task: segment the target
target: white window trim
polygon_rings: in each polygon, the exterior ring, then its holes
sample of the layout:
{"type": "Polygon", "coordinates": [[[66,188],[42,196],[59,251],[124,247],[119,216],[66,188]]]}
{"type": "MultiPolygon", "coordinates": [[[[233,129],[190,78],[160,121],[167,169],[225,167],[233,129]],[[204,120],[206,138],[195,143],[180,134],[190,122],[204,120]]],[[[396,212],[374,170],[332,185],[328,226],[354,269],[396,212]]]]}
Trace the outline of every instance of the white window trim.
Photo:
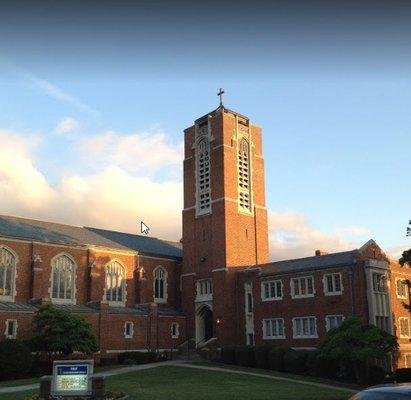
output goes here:
{"type": "Polygon", "coordinates": [[[342,321],[346,320],[345,319],[345,316],[341,314],[333,314],[331,315],[326,315],[325,318],[326,332],[328,332],[331,328],[329,323],[328,318],[333,317],[342,317],[342,321]]]}
{"type": "Polygon", "coordinates": [[[166,304],[168,299],[168,274],[167,270],[163,266],[159,265],[153,270],[153,295],[154,303],[161,304],[166,304]],[[155,274],[158,269],[162,270],[164,274],[163,283],[163,291],[164,297],[160,298],[161,297],[155,297],[156,293],[155,287],[156,281],[155,274]]]}
{"type": "Polygon", "coordinates": [[[266,318],[262,320],[262,324],[263,340],[277,340],[286,339],[286,332],[285,323],[283,318],[266,318]],[[282,335],[272,336],[268,336],[266,335],[265,326],[265,322],[269,320],[282,320],[283,324],[283,328],[284,334],[282,335]]]}
{"type": "Polygon", "coordinates": [[[294,299],[306,298],[310,298],[314,297],[316,293],[315,286],[314,276],[310,275],[311,276],[304,276],[291,278],[290,280],[291,298],[294,299]],[[303,279],[307,279],[310,278],[312,279],[313,292],[312,294],[300,295],[295,295],[294,292],[294,280],[296,279],[300,280],[303,279]]]}
{"type": "MultiPolygon", "coordinates": [[[[323,285],[324,295],[327,296],[342,295],[344,289],[343,287],[342,278],[342,274],[338,272],[339,273],[327,273],[323,275],[323,285]],[[328,291],[327,282],[327,277],[330,276],[336,276],[334,275],[339,275],[340,279],[340,284],[341,290],[339,291],[328,291]]],[[[333,280],[333,285],[334,283],[334,278],[333,280]]]]}
{"type": "Polygon", "coordinates": [[[124,324],[124,337],[127,338],[133,338],[134,334],[134,323],[131,321],[126,321],[124,324]],[[131,326],[130,332],[131,332],[128,336],[127,333],[127,329],[126,331],[127,324],[130,324],[131,326]]]}
{"type": "Polygon", "coordinates": [[[76,290],[77,292],[76,284],[77,268],[77,264],[73,256],[66,252],[61,252],[53,257],[50,262],[50,285],[48,291],[50,299],[53,304],[76,304],[76,290]],[[62,256],[64,256],[70,259],[73,263],[73,283],[72,294],[71,299],[67,299],[53,298],[53,266],[55,261],[62,256]]]}
{"type": "Polygon", "coordinates": [[[16,319],[7,319],[5,322],[6,327],[5,330],[5,338],[8,339],[16,339],[17,336],[18,322],[16,319]],[[14,322],[14,330],[13,335],[8,335],[8,326],[9,322],[14,322]]]}
{"type": "Polygon", "coordinates": [[[296,317],[292,318],[293,335],[293,339],[305,339],[318,338],[318,329],[317,318],[314,316],[304,316],[300,317],[296,317]],[[297,319],[302,319],[304,318],[312,318],[315,320],[316,334],[314,335],[303,335],[297,336],[296,333],[296,323],[295,323],[297,319]]]}
{"type": "Polygon", "coordinates": [[[17,254],[14,250],[9,247],[4,245],[0,245],[0,250],[4,249],[9,252],[14,256],[15,264],[14,262],[14,267],[12,275],[12,279],[11,290],[12,290],[11,295],[0,295],[0,301],[9,302],[14,302],[15,298],[17,294],[16,286],[17,276],[18,278],[17,268],[19,261],[18,255],[17,254]]]}
{"type": "Polygon", "coordinates": [[[411,334],[410,329],[410,325],[409,318],[407,317],[400,317],[398,318],[399,324],[399,337],[403,339],[409,339],[411,334]],[[409,334],[407,335],[403,335],[401,332],[401,320],[406,320],[407,322],[408,330],[409,334]]]}
{"type": "Polygon", "coordinates": [[[279,301],[283,299],[284,292],[284,288],[283,281],[278,279],[274,280],[269,280],[261,282],[261,298],[263,302],[275,301],[279,301]],[[264,285],[267,284],[276,283],[279,282],[281,283],[281,296],[277,297],[265,297],[265,289],[264,285]]]}
{"type": "Polygon", "coordinates": [[[171,325],[171,336],[174,340],[175,339],[179,338],[179,323],[175,322],[174,321],[171,325]],[[176,334],[173,334],[173,327],[174,325],[176,327],[175,332],[176,330],[176,334]]]}
{"type": "Polygon", "coordinates": [[[119,307],[125,307],[126,303],[127,295],[127,270],[126,266],[119,260],[117,259],[113,259],[106,263],[106,264],[104,268],[104,283],[103,302],[107,302],[110,306],[119,307]],[[112,262],[116,262],[118,263],[124,268],[123,287],[124,291],[123,296],[123,301],[113,301],[107,300],[107,291],[106,278],[107,268],[112,262]]]}
{"type": "Polygon", "coordinates": [[[212,279],[200,279],[196,281],[196,301],[211,301],[213,298],[213,284],[212,279]],[[202,282],[209,282],[210,284],[211,292],[207,294],[200,294],[200,286],[202,282]]]}
{"type": "Polygon", "coordinates": [[[406,292],[405,296],[400,296],[398,293],[398,286],[397,288],[398,281],[400,281],[404,282],[405,280],[404,278],[396,277],[395,280],[395,289],[396,295],[398,299],[408,299],[407,286],[406,282],[405,284],[405,288],[406,288],[405,292],[406,292]]]}

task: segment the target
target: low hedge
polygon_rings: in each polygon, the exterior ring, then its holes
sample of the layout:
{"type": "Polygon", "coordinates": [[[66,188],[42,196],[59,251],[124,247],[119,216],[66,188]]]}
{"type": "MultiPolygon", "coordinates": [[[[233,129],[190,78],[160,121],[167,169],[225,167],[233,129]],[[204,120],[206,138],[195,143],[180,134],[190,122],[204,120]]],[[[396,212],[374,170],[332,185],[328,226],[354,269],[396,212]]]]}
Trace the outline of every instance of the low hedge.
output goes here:
{"type": "Polygon", "coordinates": [[[235,349],[235,358],[236,364],[241,366],[252,367],[255,365],[254,360],[254,348],[251,346],[237,346],[235,349]]]}
{"type": "Polygon", "coordinates": [[[269,368],[272,370],[284,372],[284,357],[285,353],[290,349],[286,347],[276,347],[271,349],[268,355],[268,360],[269,368]]]}
{"type": "Polygon", "coordinates": [[[395,373],[395,377],[397,382],[400,383],[411,382],[411,368],[398,368],[395,373]]]}
{"type": "Polygon", "coordinates": [[[287,372],[297,374],[303,374],[307,372],[306,365],[307,358],[308,356],[308,352],[304,350],[296,350],[290,349],[284,354],[283,361],[284,371],[287,372]]]}
{"type": "Polygon", "coordinates": [[[133,351],[129,352],[124,352],[119,354],[118,357],[118,362],[122,364],[145,364],[157,361],[157,354],[158,353],[149,351],[149,352],[136,351],[133,351]]]}
{"type": "Polygon", "coordinates": [[[272,345],[265,344],[265,345],[254,346],[254,363],[257,368],[268,369],[269,367],[269,355],[270,351],[274,348],[272,345]]]}
{"type": "Polygon", "coordinates": [[[7,379],[14,379],[24,377],[29,373],[32,367],[33,358],[29,348],[20,340],[11,339],[7,339],[0,342],[0,379],[4,380],[7,379]]]}
{"type": "Polygon", "coordinates": [[[221,348],[221,362],[229,364],[235,364],[236,362],[235,352],[236,346],[225,346],[221,348]]]}

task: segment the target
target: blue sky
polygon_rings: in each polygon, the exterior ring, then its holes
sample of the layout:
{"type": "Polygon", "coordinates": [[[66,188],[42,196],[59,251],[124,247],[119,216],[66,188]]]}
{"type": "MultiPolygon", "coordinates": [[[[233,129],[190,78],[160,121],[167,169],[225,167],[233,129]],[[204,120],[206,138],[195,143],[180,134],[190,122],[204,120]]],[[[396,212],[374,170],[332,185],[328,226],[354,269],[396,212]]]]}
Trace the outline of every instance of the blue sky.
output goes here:
{"type": "Polygon", "coordinates": [[[272,254],[274,258],[308,255],[319,245],[328,250],[339,250],[358,245],[372,237],[394,256],[411,243],[405,237],[406,222],[411,217],[410,204],[411,63],[410,4],[404,1],[374,2],[277,1],[268,6],[264,2],[208,3],[200,7],[187,2],[82,2],[16,1],[4,6],[0,19],[0,146],[8,154],[0,165],[0,213],[11,214],[132,231],[137,218],[151,219],[152,234],[178,239],[181,196],[181,132],[197,118],[218,106],[217,89],[224,87],[226,106],[248,116],[263,128],[266,171],[267,205],[270,211],[272,254]],[[26,169],[16,168],[17,159],[26,169]],[[169,206],[161,204],[169,197],[169,206]]]}

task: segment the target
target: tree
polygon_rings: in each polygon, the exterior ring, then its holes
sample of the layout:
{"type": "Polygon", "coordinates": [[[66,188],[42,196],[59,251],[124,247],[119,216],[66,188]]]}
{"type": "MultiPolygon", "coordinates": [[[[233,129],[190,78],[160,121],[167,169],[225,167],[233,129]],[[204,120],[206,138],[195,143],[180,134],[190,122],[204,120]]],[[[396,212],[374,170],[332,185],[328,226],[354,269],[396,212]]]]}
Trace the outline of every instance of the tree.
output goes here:
{"type": "Polygon", "coordinates": [[[367,376],[370,364],[373,358],[381,359],[398,348],[398,345],[396,337],[381,330],[375,326],[367,323],[357,316],[351,316],[344,321],[341,326],[330,330],[319,346],[320,357],[331,360],[337,361],[352,367],[357,381],[361,381],[361,366],[365,367],[367,376]]]}
{"type": "MultiPolygon", "coordinates": [[[[408,250],[407,250],[402,253],[402,257],[399,259],[399,263],[403,266],[406,264],[409,266],[411,266],[411,249],[410,249],[408,250]]],[[[411,236],[411,220],[410,219],[407,229],[406,234],[407,238],[409,236],[411,236]]]]}
{"type": "Polygon", "coordinates": [[[50,353],[59,353],[64,356],[67,356],[75,351],[89,354],[98,351],[99,348],[97,340],[91,329],[91,325],[86,322],[82,317],[56,308],[51,305],[45,305],[40,307],[32,321],[32,327],[33,335],[31,341],[34,350],[50,353]]]}

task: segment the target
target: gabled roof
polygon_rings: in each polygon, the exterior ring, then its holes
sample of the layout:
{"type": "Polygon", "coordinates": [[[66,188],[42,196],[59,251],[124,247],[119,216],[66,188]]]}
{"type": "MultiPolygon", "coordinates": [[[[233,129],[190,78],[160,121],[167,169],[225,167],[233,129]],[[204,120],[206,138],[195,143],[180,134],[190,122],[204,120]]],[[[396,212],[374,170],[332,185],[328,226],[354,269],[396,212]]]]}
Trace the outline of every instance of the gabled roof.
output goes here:
{"type": "Polygon", "coordinates": [[[359,252],[356,248],[355,250],[328,254],[317,256],[308,257],[296,259],[286,260],[259,265],[262,271],[262,275],[282,274],[298,272],[303,272],[318,269],[323,269],[344,266],[349,266],[355,264],[357,256],[359,252]]]}
{"type": "Polygon", "coordinates": [[[128,251],[136,251],[143,255],[157,256],[177,259],[181,259],[181,244],[177,242],[172,242],[150,237],[132,234],[87,227],[74,226],[57,223],[42,221],[11,216],[0,216],[0,236],[12,238],[31,240],[39,241],[49,243],[79,246],[95,246],[128,251]]]}

